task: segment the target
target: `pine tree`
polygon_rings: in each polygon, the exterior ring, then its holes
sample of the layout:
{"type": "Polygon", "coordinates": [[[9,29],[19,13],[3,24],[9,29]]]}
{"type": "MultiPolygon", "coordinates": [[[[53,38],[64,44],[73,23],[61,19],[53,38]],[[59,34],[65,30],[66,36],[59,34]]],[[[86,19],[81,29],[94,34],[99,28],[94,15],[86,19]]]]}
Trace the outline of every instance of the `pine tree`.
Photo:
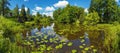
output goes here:
{"type": "Polygon", "coordinates": [[[3,16],[5,16],[5,10],[6,8],[9,9],[8,6],[10,5],[9,0],[0,0],[0,11],[3,16]]]}
{"type": "Polygon", "coordinates": [[[20,14],[20,19],[23,19],[20,21],[24,22],[27,21],[26,13],[25,8],[25,6],[23,4],[22,7],[20,14]]]}
{"type": "Polygon", "coordinates": [[[26,12],[27,19],[30,21],[31,20],[30,9],[28,8],[26,12]]]}
{"type": "Polygon", "coordinates": [[[17,4],[16,7],[14,9],[14,16],[18,18],[19,16],[19,9],[17,4]]]}

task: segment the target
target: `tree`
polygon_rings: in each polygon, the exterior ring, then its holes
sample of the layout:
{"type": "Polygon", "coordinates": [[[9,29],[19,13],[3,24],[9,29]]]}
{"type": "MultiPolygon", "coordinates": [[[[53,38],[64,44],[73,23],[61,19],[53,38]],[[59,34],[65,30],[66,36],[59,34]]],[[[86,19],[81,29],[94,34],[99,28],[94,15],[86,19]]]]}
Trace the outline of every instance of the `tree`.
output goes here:
{"type": "Polygon", "coordinates": [[[28,21],[32,20],[30,13],[30,9],[28,8],[26,12],[26,14],[28,21]]]}
{"type": "Polygon", "coordinates": [[[94,12],[87,14],[87,15],[84,20],[84,23],[82,24],[87,25],[96,25],[99,21],[100,18],[97,12],[94,11],[94,12]]]}
{"type": "Polygon", "coordinates": [[[57,17],[62,14],[62,10],[63,9],[59,8],[53,12],[53,14],[54,20],[60,19],[57,17]]]}
{"type": "Polygon", "coordinates": [[[66,7],[62,9],[60,7],[59,9],[54,11],[53,14],[54,19],[59,22],[66,23],[73,23],[77,21],[78,19],[81,23],[84,17],[85,12],[84,14],[84,8],[82,8],[80,7],[67,5],[66,7]]]}
{"type": "Polygon", "coordinates": [[[117,13],[118,15],[117,9],[118,11],[118,6],[115,0],[91,0],[91,4],[89,10],[89,12],[93,12],[94,11],[98,12],[99,15],[101,19],[100,18],[100,22],[103,22],[108,23],[116,21],[118,16],[117,13]]]}
{"type": "Polygon", "coordinates": [[[117,20],[120,24],[120,5],[118,8],[118,13],[117,16],[118,14],[117,20]]]}
{"type": "Polygon", "coordinates": [[[41,15],[38,11],[34,19],[36,23],[40,23],[40,19],[43,17],[41,15]]]}
{"type": "Polygon", "coordinates": [[[39,12],[37,12],[36,16],[39,17],[41,16],[39,12]]]}
{"type": "Polygon", "coordinates": [[[23,22],[27,21],[26,13],[25,8],[25,6],[23,4],[22,7],[20,14],[20,18],[22,21],[23,22]]]}
{"type": "Polygon", "coordinates": [[[19,9],[17,4],[16,7],[14,9],[14,16],[18,18],[19,16],[19,9]]]}
{"type": "Polygon", "coordinates": [[[5,11],[6,7],[8,10],[8,6],[11,4],[8,2],[10,0],[0,0],[0,10],[2,11],[0,11],[3,16],[5,16],[5,13],[6,9],[5,11]]]}

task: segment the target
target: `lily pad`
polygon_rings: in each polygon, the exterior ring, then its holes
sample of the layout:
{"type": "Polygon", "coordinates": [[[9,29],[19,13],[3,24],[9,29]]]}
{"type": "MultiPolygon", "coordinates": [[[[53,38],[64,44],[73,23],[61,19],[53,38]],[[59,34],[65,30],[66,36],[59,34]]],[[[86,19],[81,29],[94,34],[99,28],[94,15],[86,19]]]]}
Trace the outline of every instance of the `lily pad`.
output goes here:
{"type": "Polygon", "coordinates": [[[71,42],[70,42],[66,45],[71,46],[74,44],[71,42]]]}
{"type": "Polygon", "coordinates": [[[87,46],[84,50],[88,51],[89,49],[87,46]]]}
{"type": "Polygon", "coordinates": [[[97,49],[93,49],[94,52],[97,52],[97,49]]]}
{"type": "Polygon", "coordinates": [[[37,41],[39,41],[38,37],[36,40],[37,41]]]}
{"type": "Polygon", "coordinates": [[[81,43],[85,42],[84,38],[83,40],[82,38],[81,43]]]}
{"type": "Polygon", "coordinates": [[[94,46],[92,45],[89,47],[94,48],[94,46]]]}
{"type": "Polygon", "coordinates": [[[79,48],[85,48],[83,46],[79,46],[79,48]]]}
{"type": "Polygon", "coordinates": [[[74,49],[73,51],[72,49],[72,53],[77,53],[77,50],[74,49]]]}
{"type": "Polygon", "coordinates": [[[46,48],[48,49],[47,50],[49,51],[53,48],[50,46],[46,48]]]}
{"type": "Polygon", "coordinates": [[[80,39],[84,38],[84,36],[81,36],[80,39]]]}
{"type": "Polygon", "coordinates": [[[87,44],[82,44],[84,46],[87,44]]]}
{"type": "Polygon", "coordinates": [[[63,44],[59,44],[59,48],[62,48],[63,46],[63,44]]]}
{"type": "Polygon", "coordinates": [[[59,46],[58,45],[54,48],[59,49],[59,46]]]}

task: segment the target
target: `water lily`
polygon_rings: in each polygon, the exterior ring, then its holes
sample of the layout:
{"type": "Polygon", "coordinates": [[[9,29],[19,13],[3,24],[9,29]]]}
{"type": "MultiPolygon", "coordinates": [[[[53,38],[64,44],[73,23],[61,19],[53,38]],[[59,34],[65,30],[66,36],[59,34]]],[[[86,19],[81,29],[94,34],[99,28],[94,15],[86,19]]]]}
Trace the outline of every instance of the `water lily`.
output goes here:
{"type": "Polygon", "coordinates": [[[63,46],[63,44],[59,44],[59,47],[62,48],[63,46]]]}
{"type": "Polygon", "coordinates": [[[47,48],[48,51],[52,49],[52,47],[50,46],[48,47],[47,48]]]}
{"type": "Polygon", "coordinates": [[[37,39],[36,37],[36,41],[39,41],[38,37],[37,39]]]}
{"type": "Polygon", "coordinates": [[[59,49],[59,46],[58,45],[54,48],[59,49]]]}
{"type": "Polygon", "coordinates": [[[71,42],[70,42],[66,45],[71,46],[74,44],[71,42]]]}
{"type": "Polygon", "coordinates": [[[84,46],[87,44],[82,44],[84,46]]]}
{"type": "Polygon", "coordinates": [[[48,36],[46,35],[45,34],[44,39],[47,39],[48,36]]]}
{"type": "Polygon", "coordinates": [[[79,46],[79,48],[85,48],[83,46],[79,46]]]}
{"type": "Polygon", "coordinates": [[[73,53],[77,53],[77,50],[73,49],[72,52],[73,53]]]}
{"type": "Polygon", "coordinates": [[[50,42],[53,42],[53,40],[54,39],[50,38],[50,42]]]}
{"type": "Polygon", "coordinates": [[[93,44],[92,46],[89,47],[94,48],[93,44]]]}
{"type": "Polygon", "coordinates": [[[88,51],[89,49],[87,46],[84,50],[88,51]]]}
{"type": "Polygon", "coordinates": [[[93,49],[93,52],[97,52],[97,49],[93,49]]]}
{"type": "Polygon", "coordinates": [[[80,39],[84,38],[84,36],[81,36],[80,39]]]}
{"type": "Polygon", "coordinates": [[[85,42],[84,38],[83,40],[82,38],[81,43],[85,42]]]}

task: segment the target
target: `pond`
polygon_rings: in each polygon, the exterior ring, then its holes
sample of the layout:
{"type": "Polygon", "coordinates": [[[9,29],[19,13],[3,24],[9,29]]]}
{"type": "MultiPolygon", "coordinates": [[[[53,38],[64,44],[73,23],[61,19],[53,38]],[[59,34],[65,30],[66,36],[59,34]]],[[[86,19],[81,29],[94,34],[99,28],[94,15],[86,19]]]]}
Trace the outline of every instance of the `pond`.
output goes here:
{"type": "MultiPolygon", "coordinates": [[[[93,30],[85,30],[85,27],[79,25],[73,24],[69,25],[71,24],[65,24],[67,25],[61,24],[56,24],[54,23],[49,26],[44,27],[46,26],[44,26],[39,29],[37,28],[33,28],[31,31],[30,37],[29,35],[26,40],[26,41],[30,41],[28,43],[32,48],[37,47],[35,48],[40,48],[36,50],[39,51],[46,53],[52,52],[55,53],[100,53],[105,52],[104,49],[103,45],[104,37],[104,32],[100,30],[99,31],[93,30]]],[[[31,49],[33,50],[35,49],[31,49]]]]}

